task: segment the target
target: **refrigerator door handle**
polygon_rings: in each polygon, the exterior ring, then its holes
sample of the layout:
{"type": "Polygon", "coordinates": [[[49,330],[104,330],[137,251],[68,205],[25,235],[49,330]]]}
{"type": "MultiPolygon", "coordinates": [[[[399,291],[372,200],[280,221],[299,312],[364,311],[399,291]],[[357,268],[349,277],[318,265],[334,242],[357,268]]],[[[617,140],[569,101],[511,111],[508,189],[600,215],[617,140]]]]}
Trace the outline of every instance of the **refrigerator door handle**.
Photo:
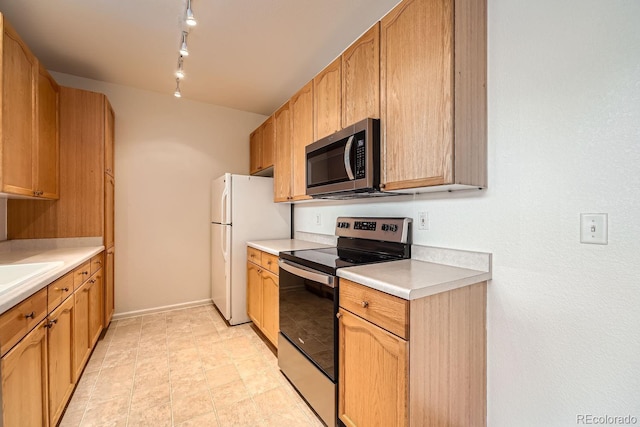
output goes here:
{"type": "Polygon", "coordinates": [[[226,225],[222,225],[222,231],[221,235],[220,244],[221,249],[225,262],[228,262],[228,248],[226,247],[227,239],[227,227],[226,225]]]}
{"type": "Polygon", "coordinates": [[[220,219],[221,224],[228,224],[228,222],[226,216],[226,205],[228,201],[228,191],[226,185],[225,188],[222,193],[220,203],[221,214],[220,215],[221,221],[220,219]]]}

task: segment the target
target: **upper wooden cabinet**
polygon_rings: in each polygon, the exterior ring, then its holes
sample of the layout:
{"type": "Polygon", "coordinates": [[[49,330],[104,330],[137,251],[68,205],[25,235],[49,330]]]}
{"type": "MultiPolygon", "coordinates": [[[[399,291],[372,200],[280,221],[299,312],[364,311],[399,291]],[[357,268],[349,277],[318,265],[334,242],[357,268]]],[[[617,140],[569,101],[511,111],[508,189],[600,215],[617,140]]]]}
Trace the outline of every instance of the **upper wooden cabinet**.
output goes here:
{"type": "Polygon", "coordinates": [[[261,164],[262,160],[261,152],[262,146],[262,126],[260,126],[250,134],[250,174],[254,174],[260,171],[262,168],[261,164]]]}
{"type": "Polygon", "coordinates": [[[0,14],[0,24],[2,28],[2,78],[2,122],[0,148],[2,160],[0,172],[1,192],[23,196],[42,197],[52,199],[58,198],[58,86],[7,21],[0,14]]]}
{"type": "Polygon", "coordinates": [[[381,79],[382,187],[389,191],[424,187],[445,186],[486,187],[486,0],[404,0],[381,20],[380,65],[381,79]]]}
{"type": "Polygon", "coordinates": [[[275,142],[275,134],[274,117],[270,117],[250,135],[250,174],[257,174],[266,176],[271,174],[274,164],[275,142]]]}
{"type": "Polygon", "coordinates": [[[341,55],[342,65],[342,128],[368,118],[380,118],[380,112],[380,24],[376,23],[341,55]]]}
{"type": "Polygon", "coordinates": [[[58,86],[38,61],[8,22],[0,14],[0,24],[2,28],[2,54],[0,59],[2,76],[2,122],[1,135],[2,163],[0,172],[1,192],[23,196],[41,197],[53,199],[58,198],[58,86]]]}
{"type": "Polygon", "coordinates": [[[275,141],[274,181],[274,202],[284,202],[292,200],[292,158],[291,135],[291,118],[289,102],[288,102],[274,113],[275,141]]]}
{"type": "Polygon", "coordinates": [[[342,128],[341,123],[341,57],[335,60],[313,79],[314,121],[314,141],[318,140],[335,132],[342,128]]]}
{"type": "Polygon", "coordinates": [[[114,152],[115,130],[115,114],[108,100],[106,100],[105,113],[105,173],[113,177],[115,176],[114,167],[114,152]]]}
{"type": "Polygon", "coordinates": [[[37,196],[52,199],[57,199],[59,195],[59,86],[42,65],[38,65],[36,101],[37,109],[37,133],[35,141],[36,145],[35,154],[37,159],[34,169],[34,177],[37,196]]]}
{"type": "Polygon", "coordinates": [[[7,231],[9,239],[42,238],[84,237],[105,236],[105,214],[105,177],[111,175],[105,173],[105,155],[106,147],[114,145],[105,138],[111,134],[107,129],[106,111],[111,108],[104,94],[64,87],[60,87],[60,171],[59,200],[52,202],[10,199],[7,206],[7,231]]]}
{"type": "Polygon", "coordinates": [[[292,195],[292,200],[298,200],[311,199],[306,194],[306,178],[305,174],[306,166],[306,160],[305,147],[309,144],[313,142],[314,128],[313,99],[313,81],[310,81],[290,99],[291,129],[292,159],[293,178],[292,195]]]}

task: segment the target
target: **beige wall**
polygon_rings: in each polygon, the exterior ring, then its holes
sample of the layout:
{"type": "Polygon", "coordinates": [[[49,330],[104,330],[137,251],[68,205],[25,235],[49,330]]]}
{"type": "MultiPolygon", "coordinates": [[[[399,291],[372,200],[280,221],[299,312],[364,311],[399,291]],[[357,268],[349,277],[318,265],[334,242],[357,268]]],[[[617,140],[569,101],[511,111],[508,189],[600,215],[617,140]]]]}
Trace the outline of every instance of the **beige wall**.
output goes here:
{"type": "Polygon", "coordinates": [[[105,83],[52,72],[59,84],[106,93],[116,113],[115,169],[116,181],[115,203],[116,273],[116,314],[210,299],[209,282],[209,220],[210,180],[226,172],[248,173],[249,157],[248,134],[266,118],[258,115],[118,85],[105,83]]]}

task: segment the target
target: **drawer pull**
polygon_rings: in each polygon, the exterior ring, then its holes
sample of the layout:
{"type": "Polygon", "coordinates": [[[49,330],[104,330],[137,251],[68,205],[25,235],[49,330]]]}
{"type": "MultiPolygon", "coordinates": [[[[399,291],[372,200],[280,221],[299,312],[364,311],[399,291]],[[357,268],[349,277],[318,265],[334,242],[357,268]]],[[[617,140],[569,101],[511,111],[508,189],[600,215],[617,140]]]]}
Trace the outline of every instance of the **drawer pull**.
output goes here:
{"type": "Polygon", "coordinates": [[[35,312],[32,311],[30,314],[25,314],[25,318],[27,319],[31,318],[29,319],[34,319],[35,315],[35,312]]]}
{"type": "Polygon", "coordinates": [[[337,313],[336,314],[336,318],[340,319],[342,316],[343,315],[339,312],[337,313]]]}
{"type": "Polygon", "coordinates": [[[87,275],[90,273],[88,271],[84,271],[80,273],[83,275],[87,275]]]}
{"type": "Polygon", "coordinates": [[[96,279],[92,279],[88,281],[90,282],[88,283],[94,284],[92,283],[96,283],[96,279]]]}
{"type": "Polygon", "coordinates": [[[55,288],[55,290],[63,292],[68,292],[69,290],[69,288],[67,287],[63,287],[65,288],[55,288]]]}
{"type": "Polygon", "coordinates": [[[363,301],[362,300],[361,305],[363,308],[367,308],[369,306],[369,302],[365,301],[363,301]]]}

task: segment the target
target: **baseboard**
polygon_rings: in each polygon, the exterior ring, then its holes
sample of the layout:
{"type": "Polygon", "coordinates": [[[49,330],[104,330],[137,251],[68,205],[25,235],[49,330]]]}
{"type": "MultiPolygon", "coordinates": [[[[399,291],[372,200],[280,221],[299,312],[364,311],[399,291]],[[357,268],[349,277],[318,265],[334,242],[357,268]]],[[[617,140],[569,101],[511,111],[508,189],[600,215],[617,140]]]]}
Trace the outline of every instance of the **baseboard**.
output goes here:
{"type": "Polygon", "coordinates": [[[112,320],[117,320],[141,316],[151,314],[162,312],[194,307],[208,305],[212,304],[212,299],[206,299],[204,300],[194,301],[190,302],[177,304],[158,307],[140,310],[138,310],[114,314],[112,320]]]}

